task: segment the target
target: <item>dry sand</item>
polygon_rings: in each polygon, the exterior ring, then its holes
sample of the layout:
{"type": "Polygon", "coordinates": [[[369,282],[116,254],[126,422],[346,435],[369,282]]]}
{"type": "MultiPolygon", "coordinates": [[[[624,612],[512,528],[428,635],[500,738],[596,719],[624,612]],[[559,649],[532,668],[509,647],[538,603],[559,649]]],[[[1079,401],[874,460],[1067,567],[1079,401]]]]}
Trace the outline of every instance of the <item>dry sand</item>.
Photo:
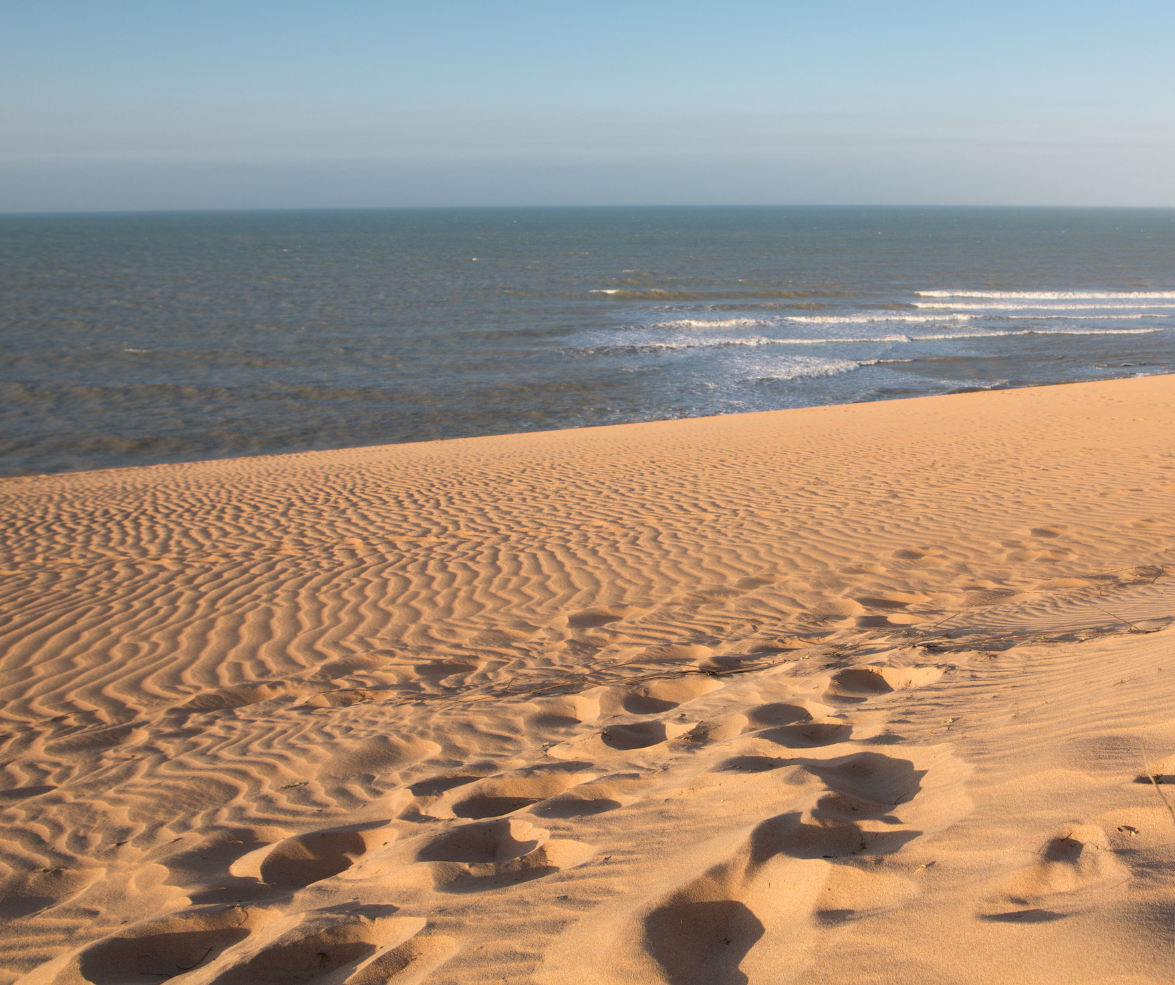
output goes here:
{"type": "Polygon", "coordinates": [[[1175,821],[1143,769],[1175,774],[1175,448],[1175,376],[674,422],[8,480],[0,483],[3,553],[0,982],[52,985],[481,982],[574,983],[1145,983],[1175,978],[1175,821]]]}

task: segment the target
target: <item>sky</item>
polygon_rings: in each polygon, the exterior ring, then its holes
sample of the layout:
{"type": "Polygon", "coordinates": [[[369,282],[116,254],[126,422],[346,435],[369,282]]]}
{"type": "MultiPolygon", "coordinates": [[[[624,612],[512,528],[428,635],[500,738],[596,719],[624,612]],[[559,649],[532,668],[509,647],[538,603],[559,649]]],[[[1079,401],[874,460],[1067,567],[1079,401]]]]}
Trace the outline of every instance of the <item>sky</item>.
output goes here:
{"type": "Polygon", "coordinates": [[[598,0],[442,0],[406,2],[223,0],[0,0],[0,212],[183,209],[639,204],[946,204],[1175,206],[1175,5],[1168,0],[970,2],[598,0]]]}

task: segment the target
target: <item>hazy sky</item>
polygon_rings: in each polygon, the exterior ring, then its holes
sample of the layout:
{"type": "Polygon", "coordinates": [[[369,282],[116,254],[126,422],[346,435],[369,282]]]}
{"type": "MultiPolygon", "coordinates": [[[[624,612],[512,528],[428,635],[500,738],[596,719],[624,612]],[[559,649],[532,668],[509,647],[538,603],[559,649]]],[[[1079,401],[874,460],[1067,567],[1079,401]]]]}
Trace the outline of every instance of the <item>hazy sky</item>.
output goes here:
{"type": "Polygon", "coordinates": [[[1175,205],[1175,5],[1169,0],[966,2],[768,2],[443,0],[403,2],[0,0],[0,211],[430,205],[808,203],[1175,205]]]}

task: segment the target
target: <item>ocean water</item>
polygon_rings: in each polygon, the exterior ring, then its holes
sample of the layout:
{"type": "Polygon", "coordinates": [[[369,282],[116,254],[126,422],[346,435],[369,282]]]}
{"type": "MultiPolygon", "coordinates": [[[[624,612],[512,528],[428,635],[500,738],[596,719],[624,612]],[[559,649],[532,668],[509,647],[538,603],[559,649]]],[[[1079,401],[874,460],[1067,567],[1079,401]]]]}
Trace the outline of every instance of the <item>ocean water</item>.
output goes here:
{"type": "Polygon", "coordinates": [[[468,209],[152,214],[0,217],[0,476],[675,418],[1175,372],[1175,209],[781,208],[468,209]]]}

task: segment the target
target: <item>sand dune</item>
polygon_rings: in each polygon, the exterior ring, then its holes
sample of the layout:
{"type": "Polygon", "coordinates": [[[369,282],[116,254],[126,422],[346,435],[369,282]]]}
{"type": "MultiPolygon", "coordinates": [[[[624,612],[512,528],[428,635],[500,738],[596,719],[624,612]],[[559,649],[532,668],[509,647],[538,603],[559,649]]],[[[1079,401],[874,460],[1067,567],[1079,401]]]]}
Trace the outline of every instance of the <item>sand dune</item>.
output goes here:
{"type": "Polygon", "coordinates": [[[1143,769],[1175,778],[1175,580],[1175,377],[1154,378],[641,425],[5,480],[1,482],[0,984],[113,985],[175,979],[191,985],[523,982],[562,984],[1169,982],[1175,956],[1175,822],[1143,769]]]}

